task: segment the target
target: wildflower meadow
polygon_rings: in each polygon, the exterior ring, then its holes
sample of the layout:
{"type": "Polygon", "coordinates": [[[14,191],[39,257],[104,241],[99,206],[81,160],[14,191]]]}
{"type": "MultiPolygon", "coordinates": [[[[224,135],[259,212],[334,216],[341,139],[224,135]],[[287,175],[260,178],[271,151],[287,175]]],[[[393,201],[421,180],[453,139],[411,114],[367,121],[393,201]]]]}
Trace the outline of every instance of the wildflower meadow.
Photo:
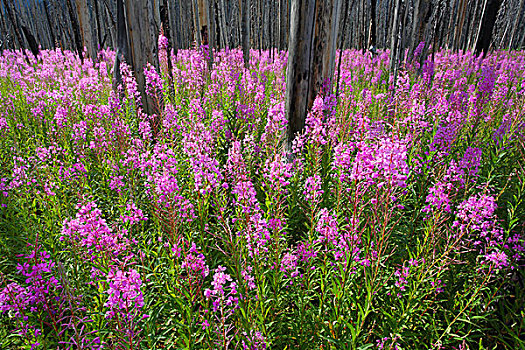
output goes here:
{"type": "Polygon", "coordinates": [[[155,103],[155,114],[145,114],[131,67],[121,64],[123,85],[112,89],[114,51],[101,51],[96,59],[82,59],[70,51],[42,50],[36,59],[19,51],[3,51],[0,60],[0,349],[525,349],[525,169],[525,52],[503,51],[477,56],[470,52],[437,51],[420,65],[417,52],[405,60],[395,80],[388,67],[388,50],[372,54],[351,49],[338,53],[342,63],[333,76],[334,89],[319,94],[306,118],[306,127],[294,140],[291,154],[285,150],[286,119],[284,105],[287,52],[250,50],[250,69],[245,69],[241,49],[215,51],[213,66],[208,66],[206,48],[179,51],[173,56],[160,44],[160,73],[151,66],[145,66],[147,94],[155,103]]]}

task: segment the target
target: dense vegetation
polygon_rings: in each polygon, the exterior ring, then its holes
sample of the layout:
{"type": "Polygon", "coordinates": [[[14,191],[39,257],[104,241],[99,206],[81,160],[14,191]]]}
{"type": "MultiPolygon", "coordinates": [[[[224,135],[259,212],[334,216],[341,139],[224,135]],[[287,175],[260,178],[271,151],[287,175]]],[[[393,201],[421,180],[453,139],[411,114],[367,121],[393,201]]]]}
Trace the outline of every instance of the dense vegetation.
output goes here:
{"type": "Polygon", "coordinates": [[[38,61],[19,52],[4,51],[0,63],[0,349],[66,349],[437,349],[524,348],[524,272],[525,172],[525,52],[497,52],[486,57],[442,51],[419,66],[418,52],[401,68],[395,85],[389,73],[387,51],[374,57],[355,51],[343,51],[340,74],[334,76],[339,97],[328,91],[318,97],[308,115],[304,132],[296,137],[293,156],[283,152],[286,52],[251,51],[250,71],[244,68],[241,50],[217,51],[212,71],[208,70],[205,50],[180,50],[175,58],[160,49],[160,77],[152,67],[146,67],[147,89],[158,107],[155,116],[143,114],[136,83],[126,64],[121,65],[124,85],[118,93],[111,91],[113,52],[101,52],[97,61],[83,60],[71,52],[41,51],[38,61]],[[173,61],[173,74],[168,74],[168,58],[173,61]]]}

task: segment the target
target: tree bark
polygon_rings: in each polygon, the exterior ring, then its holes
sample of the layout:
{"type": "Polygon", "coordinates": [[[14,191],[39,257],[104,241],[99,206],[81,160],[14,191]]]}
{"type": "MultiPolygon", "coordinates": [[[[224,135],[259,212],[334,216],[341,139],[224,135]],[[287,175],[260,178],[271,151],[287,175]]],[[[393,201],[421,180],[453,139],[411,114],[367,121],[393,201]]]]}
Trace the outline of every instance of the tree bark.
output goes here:
{"type": "Polygon", "coordinates": [[[39,54],[39,50],[37,42],[35,38],[28,28],[24,25],[21,25],[22,30],[27,41],[29,46],[29,48],[35,58],[37,58],[38,54],[39,54]]]}
{"type": "Polygon", "coordinates": [[[459,0],[458,17],[458,21],[455,27],[453,42],[452,46],[455,50],[456,49],[460,46],[461,40],[461,36],[463,31],[463,27],[465,19],[466,11],[467,0],[459,0]]]}
{"type": "Polygon", "coordinates": [[[512,27],[512,31],[510,37],[509,43],[507,49],[510,50],[514,48],[514,44],[516,37],[516,33],[520,17],[522,15],[523,11],[524,0],[520,0],[518,7],[518,11],[515,11],[514,16],[515,16],[512,27]]]}
{"type": "Polygon", "coordinates": [[[128,64],[131,62],[129,54],[129,45],[128,41],[126,21],[125,16],[123,0],[116,0],[117,32],[117,43],[115,61],[113,69],[113,88],[116,92],[118,88],[122,83],[122,78],[120,70],[120,66],[121,62],[128,62],[128,64]]]}
{"type": "Polygon", "coordinates": [[[244,64],[245,68],[249,68],[250,48],[250,0],[241,0],[242,2],[241,14],[242,18],[241,26],[242,36],[242,45],[244,64]]]}
{"type": "Polygon", "coordinates": [[[370,34],[369,47],[374,49],[375,50],[377,38],[377,37],[376,31],[377,32],[376,26],[377,22],[376,17],[376,10],[377,0],[371,0],[370,13],[370,34]]]}
{"type": "Polygon", "coordinates": [[[197,10],[199,21],[199,25],[198,29],[201,36],[201,41],[203,45],[208,45],[209,39],[208,40],[209,32],[208,30],[209,26],[209,21],[208,8],[207,1],[205,0],[198,0],[197,3],[197,10]]]}
{"type": "Polygon", "coordinates": [[[287,79],[285,107],[288,121],[287,130],[287,153],[292,156],[292,142],[297,133],[303,129],[307,112],[312,106],[316,95],[322,92],[331,94],[331,79],[333,75],[338,26],[341,4],[340,0],[292,0],[289,45],[289,51],[287,71],[287,79]]]}
{"type": "Polygon", "coordinates": [[[346,35],[346,26],[348,15],[348,5],[349,1],[346,1],[345,4],[343,12],[344,15],[343,20],[342,29],[342,33],[339,46],[339,57],[337,69],[336,94],[335,92],[335,95],[338,102],[340,85],[341,67],[343,52],[344,43],[346,35]]]}
{"type": "Polygon", "coordinates": [[[425,38],[425,33],[429,23],[431,14],[431,5],[429,0],[416,0],[414,10],[414,22],[411,37],[411,41],[410,54],[414,54],[413,53],[415,49],[421,42],[425,42],[426,45],[428,45],[428,38],[425,38]]]}
{"type": "Polygon", "coordinates": [[[214,17],[215,21],[215,30],[216,28],[215,35],[217,48],[220,50],[220,49],[224,48],[224,42],[222,36],[223,35],[222,30],[221,17],[218,0],[212,0],[213,4],[214,17]]]}
{"type": "Polygon", "coordinates": [[[10,22],[11,22],[15,36],[19,44],[20,49],[25,53],[24,48],[25,47],[24,43],[23,38],[18,28],[18,26],[15,20],[15,16],[13,14],[13,10],[8,1],[7,4],[4,0],[3,8],[4,7],[10,22]]]}
{"type": "Polygon", "coordinates": [[[54,28],[50,20],[49,13],[48,4],[47,0],[44,0],[43,2],[43,6],[46,18],[47,23],[49,28],[49,33],[52,41],[51,46],[52,48],[55,44],[56,46],[56,39],[54,33],[54,28]]]}
{"type": "Polygon", "coordinates": [[[225,4],[224,0],[221,0],[219,8],[220,12],[221,30],[220,29],[223,45],[223,47],[226,48],[230,46],[229,43],[229,34],[227,29],[226,20],[226,11],[225,4]]]}
{"type": "Polygon", "coordinates": [[[71,2],[71,0],[66,0],[67,6],[68,8],[69,18],[71,22],[77,53],[78,53],[81,60],[82,62],[83,60],[83,47],[81,33],[78,21],[73,9],[71,2]]]}
{"type": "Polygon", "coordinates": [[[397,57],[396,53],[398,44],[398,32],[400,24],[399,21],[399,12],[400,4],[402,0],[395,0],[396,2],[394,12],[393,11],[392,27],[390,43],[390,58],[389,67],[391,72],[394,71],[395,66],[399,63],[396,62],[397,57]]]}
{"type": "Polygon", "coordinates": [[[9,47],[8,32],[8,30],[5,22],[3,13],[1,7],[0,9],[0,52],[9,47]]]}
{"type": "Polygon", "coordinates": [[[200,21],[198,12],[199,10],[197,3],[197,0],[191,0],[193,16],[194,26],[195,33],[194,31],[194,39],[197,44],[197,48],[198,46],[200,48],[202,44],[200,28],[200,21]]]}
{"type": "MultiPolygon", "coordinates": [[[[164,0],[167,7],[167,15],[169,19],[170,31],[170,35],[172,40],[171,45],[174,55],[177,55],[177,52],[181,45],[181,42],[179,26],[180,19],[178,15],[178,10],[173,0],[164,0]]],[[[171,55],[171,51],[169,54],[171,55]]]]}
{"type": "Polygon", "coordinates": [[[160,15],[158,12],[158,3],[154,0],[137,1],[131,0],[125,0],[125,11],[127,28],[129,35],[129,50],[131,62],[130,62],[135,74],[137,81],[138,88],[141,94],[144,112],[148,114],[153,114],[154,110],[153,100],[145,93],[145,82],[144,69],[147,63],[152,64],[157,70],[159,65],[157,41],[160,24],[160,15]]]}
{"type": "Polygon", "coordinates": [[[93,0],[95,12],[96,31],[97,33],[97,54],[102,48],[102,44],[103,46],[102,39],[101,29],[100,22],[100,18],[98,0],[93,0]]]}
{"type": "Polygon", "coordinates": [[[92,58],[96,58],[97,51],[95,48],[92,29],[93,29],[92,22],[92,17],[90,8],[91,6],[91,0],[75,0],[76,7],[77,13],[77,19],[80,32],[82,40],[82,46],[86,48],[88,55],[92,58]]]}
{"type": "Polygon", "coordinates": [[[288,1],[284,0],[280,0],[279,3],[279,18],[278,22],[279,30],[279,50],[285,50],[286,46],[286,32],[289,24],[287,20],[288,19],[287,12],[287,5],[288,1]],[[283,3],[286,2],[286,4],[283,3]]]}
{"type": "Polygon", "coordinates": [[[208,43],[209,49],[209,56],[208,67],[211,72],[211,68],[212,70],[214,59],[214,52],[216,48],[216,41],[215,14],[213,6],[214,0],[206,0],[208,15],[208,21],[209,45],[208,43]]]}
{"type": "Polygon", "coordinates": [[[480,25],[480,28],[477,39],[475,49],[476,54],[480,54],[482,52],[487,53],[489,49],[492,37],[492,33],[496,19],[497,14],[502,4],[502,0],[488,0],[485,5],[483,14],[480,25]]]}
{"type": "Polygon", "coordinates": [[[171,27],[171,23],[169,13],[168,0],[161,0],[159,8],[160,16],[160,21],[162,25],[162,31],[168,42],[167,49],[167,72],[169,79],[170,84],[170,88],[173,88],[172,61],[170,57],[172,50],[172,43],[173,41],[171,27]]]}

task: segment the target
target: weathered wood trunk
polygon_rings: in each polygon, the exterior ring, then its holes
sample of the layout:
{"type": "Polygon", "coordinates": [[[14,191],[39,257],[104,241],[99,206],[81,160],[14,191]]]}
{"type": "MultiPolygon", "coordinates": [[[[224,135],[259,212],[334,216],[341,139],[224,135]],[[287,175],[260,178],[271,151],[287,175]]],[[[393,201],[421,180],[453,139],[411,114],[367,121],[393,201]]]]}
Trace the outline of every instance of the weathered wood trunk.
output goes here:
{"type": "Polygon", "coordinates": [[[23,25],[21,25],[24,35],[28,43],[30,50],[35,58],[37,58],[39,51],[38,44],[35,38],[27,26],[23,25]]]}
{"type": "Polygon", "coordinates": [[[229,31],[226,29],[228,28],[226,24],[226,8],[225,1],[221,0],[220,3],[219,9],[220,13],[220,22],[221,26],[220,31],[221,32],[222,44],[224,48],[229,47],[230,47],[229,38],[229,31]]]}
{"type": "Polygon", "coordinates": [[[461,43],[461,36],[463,31],[463,27],[467,10],[466,5],[467,7],[467,0],[459,0],[457,21],[456,24],[454,32],[454,36],[452,46],[453,48],[457,48],[460,47],[461,43]]]}
{"type": "Polygon", "coordinates": [[[30,50],[36,59],[39,52],[38,45],[35,38],[32,33],[28,23],[31,20],[25,15],[17,14],[15,8],[20,4],[13,6],[13,2],[9,3],[9,2],[3,4],[10,22],[12,24],[15,35],[19,43],[21,49],[28,47],[25,44],[26,41],[30,50]]]}
{"type": "Polygon", "coordinates": [[[331,80],[334,68],[336,43],[341,1],[335,0],[292,0],[287,75],[286,98],[285,105],[288,122],[287,129],[287,152],[291,155],[293,138],[304,128],[306,114],[311,107],[317,94],[321,92],[331,93],[331,80]]]}
{"type": "Polygon", "coordinates": [[[122,84],[122,78],[121,74],[120,67],[121,62],[125,62],[130,63],[129,48],[125,15],[123,0],[116,0],[117,32],[117,43],[115,61],[113,69],[113,89],[117,90],[118,86],[122,84]]]}
{"type": "Polygon", "coordinates": [[[203,45],[208,45],[209,41],[208,36],[209,38],[209,20],[208,7],[207,0],[197,0],[197,9],[199,21],[199,25],[198,30],[201,37],[201,41],[203,45]]]}
{"type": "Polygon", "coordinates": [[[9,36],[7,26],[4,19],[4,15],[1,6],[0,8],[0,51],[2,51],[5,49],[9,48],[9,36]]]}
{"type": "Polygon", "coordinates": [[[135,73],[139,90],[141,94],[143,108],[146,114],[153,114],[155,111],[155,106],[153,101],[145,92],[145,80],[144,69],[147,63],[151,64],[158,70],[159,63],[158,54],[157,40],[160,28],[160,16],[158,0],[147,0],[141,1],[125,0],[125,10],[127,29],[129,36],[129,45],[130,63],[135,73]]]}
{"type": "Polygon", "coordinates": [[[395,0],[395,8],[393,14],[391,34],[390,45],[390,57],[389,66],[391,72],[397,69],[398,63],[397,50],[399,43],[398,37],[398,33],[400,29],[401,23],[399,14],[399,10],[401,5],[401,0],[395,0]]]}
{"type": "Polygon", "coordinates": [[[244,65],[247,69],[249,67],[250,49],[250,0],[241,0],[242,2],[241,14],[242,18],[241,24],[242,40],[242,47],[243,53],[244,65]]]}
{"type": "Polygon", "coordinates": [[[160,0],[159,10],[160,14],[160,20],[164,36],[167,38],[168,42],[168,52],[172,51],[171,50],[172,41],[171,26],[168,10],[168,0],[160,0]]]}
{"type": "Polygon", "coordinates": [[[193,13],[194,25],[195,30],[194,37],[198,47],[199,47],[199,49],[202,44],[202,37],[200,27],[201,29],[199,14],[199,10],[197,2],[197,0],[193,0],[192,3],[192,9],[193,13]]]}
{"type": "Polygon", "coordinates": [[[103,47],[103,41],[101,28],[100,23],[100,14],[98,0],[93,0],[93,5],[95,12],[96,31],[97,35],[97,47],[96,45],[97,52],[101,50],[103,47]]]}
{"type": "Polygon", "coordinates": [[[370,13],[370,34],[369,47],[374,50],[375,50],[377,40],[377,36],[376,34],[377,32],[376,7],[377,0],[371,0],[370,13]]]}
{"type": "Polygon", "coordinates": [[[222,29],[221,18],[219,7],[218,0],[212,0],[212,4],[214,16],[213,15],[215,22],[215,30],[216,46],[219,50],[223,48],[224,46],[222,29]]]}
{"type": "Polygon", "coordinates": [[[173,54],[177,56],[178,49],[181,48],[182,41],[181,37],[180,20],[180,8],[177,0],[167,0],[168,13],[170,24],[172,43],[173,54]]]}
{"type": "Polygon", "coordinates": [[[414,8],[414,21],[412,29],[411,39],[410,54],[414,54],[413,53],[415,49],[421,42],[425,42],[426,46],[429,44],[427,38],[425,38],[425,33],[429,24],[431,13],[431,2],[428,0],[416,0],[414,8]]]}
{"type": "Polygon", "coordinates": [[[96,46],[94,43],[94,39],[93,30],[94,26],[92,24],[93,20],[91,12],[91,7],[92,5],[90,0],[75,0],[77,15],[78,24],[82,41],[82,46],[86,48],[88,56],[92,58],[96,58],[97,53],[96,46]]]}
{"type": "Polygon", "coordinates": [[[478,37],[476,41],[475,52],[478,54],[482,52],[487,53],[489,49],[492,37],[492,33],[496,19],[497,14],[502,4],[502,0],[488,0],[485,5],[483,15],[481,20],[479,32],[478,37]]]}
{"type": "Polygon", "coordinates": [[[105,35],[104,33],[104,38],[101,46],[103,46],[106,41],[110,42],[107,46],[113,47],[117,47],[116,30],[117,26],[115,16],[116,18],[116,2],[114,6],[109,6],[107,0],[102,0],[104,5],[102,11],[103,15],[102,21],[104,29],[105,35]]]}
{"type": "Polygon", "coordinates": [[[208,21],[209,45],[208,43],[209,51],[209,56],[208,67],[210,71],[213,66],[214,58],[214,52],[216,48],[216,27],[215,23],[216,23],[214,8],[213,9],[214,0],[207,0],[208,21]]]}
{"type": "Polygon", "coordinates": [[[343,53],[343,49],[346,36],[346,27],[348,16],[348,11],[349,3],[350,2],[346,1],[344,6],[343,7],[343,17],[342,30],[339,48],[339,57],[337,69],[336,95],[337,99],[339,95],[340,82],[341,70],[341,66],[343,53]]]}
{"type": "Polygon", "coordinates": [[[516,35],[516,33],[518,29],[518,25],[520,17],[523,14],[524,10],[524,0],[520,0],[516,13],[513,15],[515,16],[512,27],[512,31],[510,37],[509,43],[507,49],[510,50],[513,48],[517,40],[516,35]]]}
{"type": "Polygon", "coordinates": [[[279,3],[279,17],[278,21],[279,31],[279,50],[285,50],[286,46],[286,37],[288,26],[288,1],[284,0],[280,0],[279,3]]]}
{"type": "Polygon", "coordinates": [[[77,52],[78,53],[81,60],[83,61],[83,46],[80,27],[79,26],[78,20],[73,9],[73,7],[71,3],[71,0],[66,0],[70,20],[72,25],[72,29],[74,34],[74,39],[77,52]]]}
{"type": "Polygon", "coordinates": [[[8,18],[13,28],[13,30],[15,34],[16,40],[18,41],[20,49],[22,49],[25,47],[22,35],[19,30],[15,17],[13,13],[14,12],[9,1],[10,0],[7,0],[7,2],[4,0],[2,6],[5,10],[8,18]]]}

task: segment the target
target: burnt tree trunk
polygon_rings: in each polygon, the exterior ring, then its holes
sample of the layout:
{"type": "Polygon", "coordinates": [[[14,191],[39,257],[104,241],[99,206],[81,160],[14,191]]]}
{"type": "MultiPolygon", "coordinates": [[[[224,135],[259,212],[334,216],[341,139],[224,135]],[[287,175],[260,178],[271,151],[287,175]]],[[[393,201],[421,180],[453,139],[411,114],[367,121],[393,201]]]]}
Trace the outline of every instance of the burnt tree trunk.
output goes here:
{"type": "Polygon", "coordinates": [[[242,7],[241,12],[242,20],[241,24],[242,40],[242,45],[244,64],[245,68],[249,68],[250,50],[250,0],[242,0],[242,7]]]}
{"type": "Polygon", "coordinates": [[[202,45],[208,45],[209,41],[209,22],[208,5],[206,0],[197,0],[197,8],[196,10],[198,15],[199,21],[199,25],[198,30],[200,34],[201,38],[202,45]]]}
{"type": "Polygon", "coordinates": [[[103,42],[101,29],[100,22],[100,16],[99,9],[98,0],[93,0],[95,12],[96,31],[97,33],[97,52],[101,50],[103,47],[103,42]]]}
{"type": "Polygon", "coordinates": [[[213,66],[214,58],[214,52],[216,48],[216,38],[215,17],[214,10],[213,6],[214,0],[207,0],[206,2],[208,14],[208,41],[209,39],[208,48],[209,53],[208,68],[211,70],[213,66]]]}
{"type": "Polygon", "coordinates": [[[514,14],[515,17],[513,22],[512,31],[510,36],[509,43],[507,49],[510,50],[514,47],[514,44],[516,40],[516,34],[520,17],[522,15],[524,8],[523,9],[524,1],[525,0],[520,0],[519,4],[517,9],[518,9],[517,13],[514,14]]]}
{"type": "Polygon", "coordinates": [[[81,33],[78,21],[73,9],[71,2],[71,0],[66,0],[70,20],[72,25],[73,35],[74,33],[74,39],[76,46],[77,53],[78,53],[81,60],[82,62],[83,60],[83,47],[81,33]]]}
{"type": "Polygon", "coordinates": [[[9,35],[6,23],[5,22],[3,13],[1,7],[0,9],[0,52],[9,47],[9,35]]]}
{"type": "Polygon", "coordinates": [[[279,3],[278,25],[279,29],[279,50],[285,50],[286,46],[286,31],[288,27],[287,16],[287,4],[288,2],[284,0],[280,0],[279,3]]]}
{"type": "Polygon", "coordinates": [[[492,37],[492,34],[497,14],[498,13],[503,1],[501,0],[488,0],[485,5],[484,12],[481,21],[480,28],[478,36],[476,43],[475,50],[476,54],[480,54],[482,52],[487,53],[489,49],[492,37]]]}
{"type": "Polygon", "coordinates": [[[122,78],[120,70],[120,62],[130,62],[129,52],[129,48],[126,23],[123,0],[116,0],[116,15],[117,19],[116,22],[117,29],[116,40],[117,43],[115,61],[113,71],[113,89],[117,91],[118,86],[122,84],[122,78]]]}
{"type": "Polygon", "coordinates": [[[21,25],[22,31],[28,43],[29,47],[30,50],[35,58],[37,58],[39,51],[38,44],[35,38],[29,29],[25,25],[21,25]]]}
{"type": "Polygon", "coordinates": [[[168,42],[167,49],[167,72],[169,79],[170,83],[170,87],[173,87],[172,82],[173,82],[172,69],[172,62],[170,56],[172,49],[172,36],[170,19],[168,11],[168,0],[161,0],[159,8],[160,17],[160,21],[162,26],[162,31],[168,42]]]}
{"type": "Polygon", "coordinates": [[[432,9],[430,0],[416,0],[416,4],[414,8],[414,21],[412,30],[411,41],[410,54],[413,54],[415,49],[421,42],[425,42],[426,47],[429,43],[425,35],[430,20],[432,9]]]}
{"type": "Polygon", "coordinates": [[[226,24],[226,10],[225,1],[221,0],[219,5],[220,15],[220,22],[221,26],[220,30],[222,39],[223,46],[224,48],[228,48],[230,47],[229,36],[229,31],[226,29],[228,28],[226,24]]]}
{"type": "Polygon", "coordinates": [[[172,49],[173,47],[173,53],[176,57],[178,49],[182,47],[182,41],[180,25],[181,20],[180,19],[180,7],[177,0],[167,0],[168,14],[170,22],[171,36],[173,40],[172,49]]]}
{"type": "Polygon", "coordinates": [[[24,47],[24,43],[23,38],[20,32],[16,21],[13,12],[13,10],[10,5],[9,0],[6,1],[8,2],[4,1],[3,6],[7,14],[7,16],[13,28],[13,30],[15,34],[16,39],[18,42],[20,48],[25,55],[24,47]]]}
{"type": "Polygon", "coordinates": [[[129,45],[130,63],[134,71],[138,86],[142,99],[142,106],[145,113],[150,115],[155,112],[155,108],[154,101],[145,93],[145,80],[144,69],[148,63],[152,64],[157,70],[159,66],[157,40],[160,28],[160,15],[158,5],[158,1],[154,0],[137,1],[131,0],[126,0],[125,13],[127,28],[127,32],[129,35],[129,45]]]}
{"type": "Polygon", "coordinates": [[[456,20],[456,24],[454,32],[452,47],[455,49],[459,48],[461,44],[461,38],[463,30],[463,27],[467,10],[466,5],[467,7],[467,0],[459,0],[458,14],[456,20]]]}
{"type": "Polygon", "coordinates": [[[397,48],[399,44],[398,35],[399,27],[401,26],[399,12],[402,0],[395,0],[395,8],[393,14],[391,34],[390,45],[390,61],[389,59],[390,71],[392,72],[396,69],[398,64],[397,59],[397,48]]]}
{"type": "Polygon", "coordinates": [[[339,58],[337,68],[336,94],[336,99],[338,98],[339,94],[340,85],[341,67],[343,52],[344,43],[346,38],[346,25],[348,17],[348,8],[349,2],[348,0],[345,4],[343,11],[344,16],[343,17],[342,29],[342,33],[339,46],[339,58]]]}
{"type": "Polygon", "coordinates": [[[51,21],[49,18],[49,5],[47,1],[48,0],[44,0],[42,4],[43,8],[44,8],[44,12],[46,16],[46,21],[49,28],[49,35],[51,38],[51,48],[58,43],[55,37],[55,32],[54,34],[55,29],[53,25],[52,26],[51,21]]]}
{"type": "Polygon", "coordinates": [[[219,7],[218,0],[212,0],[212,4],[213,8],[215,23],[215,31],[216,45],[219,50],[223,48],[224,48],[224,43],[222,37],[223,33],[221,28],[222,28],[220,11],[219,7]]]}
{"type": "Polygon", "coordinates": [[[377,0],[371,0],[370,13],[370,33],[369,48],[374,51],[375,51],[376,44],[377,38],[377,32],[376,7],[377,3],[376,5],[377,0]]]}
{"type": "Polygon", "coordinates": [[[200,28],[200,24],[199,13],[198,15],[199,9],[197,4],[197,0],[193,0],[192,3],[192,8],[195,32],[194,33],[194,39],[197,44],[197,47],[200,48],[202,44],[202,40],[200,28]]]}
{"type": "Polygon", "coordinates": [[[311,107],[317,94],[321,92],[331,93],[331,79],[333,75],[341,1],[337,0],[292,0],[288,54],[286,97],[285,105],[288,122],[287,129],[287,142],[286,146],[288,154],[292,156],[292,142],[297,133],[304,128],[306,114],[311,107]]]}
{"type": "Polygon", "coordinates": [[[95,58],[97,54],[94,43],[94,36],[92,30],[93,27],[91,23],[92,22],[91,7],[91,1],[87,0],[75,0],[76,7],[77,13],[77,19],[79,28],[82,40],[82,46],[86,48],[88,54],[91,58],[95,58]]]}

